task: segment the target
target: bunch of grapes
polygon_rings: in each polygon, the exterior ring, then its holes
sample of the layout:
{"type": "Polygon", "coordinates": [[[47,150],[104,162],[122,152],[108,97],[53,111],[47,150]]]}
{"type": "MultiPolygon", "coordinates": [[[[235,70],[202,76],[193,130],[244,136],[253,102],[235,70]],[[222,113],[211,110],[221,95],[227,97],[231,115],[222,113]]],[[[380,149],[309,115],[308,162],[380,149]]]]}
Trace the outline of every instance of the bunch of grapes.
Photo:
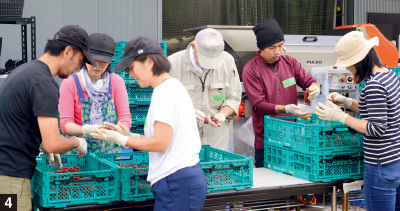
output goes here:
{"type": "Polygon", "coordinates": [[[129,168],[141,169],[142,168],[148,168],[148,165],[138,165],[136,164],[132,165],[129,163],[124,164],[118,163],[118,164],[120,167],[129,168]]]}
{"type": "Polygon", "coordinates": [[[76,181],[90,180],[90,178],[88,177],[77,176],[73,176],[73,180],[76,181]]]}
{"type": "Polygon", "coordinates": [[[309,104],[310,102],[310,100],[308,99],[310,92],[308,88],[306,88],[304,98],[304,102],[305,104],[309,104]]]}
{"type": "Polygon", "coordinates": [[[81,169],[80,168],[75,166],[69,167],[68,168],[66,164],[64,167],[59,170],[58,170],[55,172],[53,173],[64,173],[77,172],[81,172],[81,169]]]}
{"type": "MultiPolygon", "coordinates": [[[[219,120],[218,118],[214,117],[214,115],[211,115],[210,117],[211,121],[218,125],[218,127],[220,127],[218,124],[219,120]]],[[[205,118],[204,124],[209,124],[208,119],[209,118],[205,118]]]]}

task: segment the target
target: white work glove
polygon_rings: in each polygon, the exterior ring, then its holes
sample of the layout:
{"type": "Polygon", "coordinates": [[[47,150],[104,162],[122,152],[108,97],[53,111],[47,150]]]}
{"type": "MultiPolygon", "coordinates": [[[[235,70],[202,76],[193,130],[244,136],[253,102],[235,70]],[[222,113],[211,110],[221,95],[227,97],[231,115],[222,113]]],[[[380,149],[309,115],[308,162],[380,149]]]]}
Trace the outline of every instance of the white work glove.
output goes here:
{"type": "Polygon", "coordinates": [[[131,133],[129,129],[124,125],[122,123],[118,122],[118,125],[112,124],[113,123],[104,122],[103,124],[105,125],[103,126],[100,126],[100,128],[105,128],[105,126],[110,128],[121,134],[125,136],[137,138],[140,138],[140,134],[135,133],[131,133]]]}
{"type": "Polygon", "coordinates": [[[201,123],[204,122],[207,117],[204,112],[200,111],[201,110],[194,109],[196,117],[197,123],[201,123]]]}
{"type": "Polygon", "coordinates": [[[319,102],[318,105],[319,103],[320,109],[319,107],[315,107],[317,111],[315,113],[318,115],[320,119],[324,120],[340,122],[344,124],[346,117],[347,119],[348,114],[344,113],[337,105],[330,101],[327,101],[328,103],[332,108],[326,106],[319,102]]]}
{"type": "Polygon", "coordinates": [[[117,132],[112,130],[102,129],[96,129],[96,133],[91,133],[90,135],[94,136],[92,137],[94,138],[111,142],[113,142],[125,147],[126,145],[126,143],[129,137],[127,136],[125,136],[117,132]]]}
{"type": "Polygon", "coordinates": [[[309,121],[311,116],[310,112],[309,111],[307,112],[302,112],[300,111],[300,107],[294,104],[290,104],[285,106],[285,110],[287,114],[291,114],[307,121],[309,121]]]}
{"type": "Polygon", "coordinates": [[[87,151],[87,143],[85,139],[84,138],[76,137],[79,141],[80,143],[79,147],[75,148],[77,151],[77,153],[76,157],[80,158],[86,155],[87,151]]]}
{"type": "Polygon", "coordinates": [[[315,99],[320,93],[320,88],[316,85],[311,85],[309,88],[310,93],[309,94],[308,98],[310,101],[315,99]]]}
{"type": "Polygon", "coordinates": [[[90,133],[95,132],[96,132],[95,129],[96,128],[100,126],[101,125],[94,125],[86,124],[82,126],[82,133],[84,136],[88,136],[90,133]]]}
{"type": "Polygon", "coordinates": [[[352,98],[348,98],[336,92],[332,92],[334,93],[330,93],[327,97],[327,100],[330,101],[339,106],[343,106],[348,109],[351,107],[353,100],[352,98]]]}
{"type": "Polygon", "coordinates": [[[215,117],[218,121],[215,123],[213,120],[212,122],[211,115],[207,115],[208,124],[210,124],[212,126],[216,127],[220,127],[223,122],[225,122],[226,118],[225,114],[221,113],[218,113],[214,115],[214,119],[215,117]]]}
{"type": "Polygon", "coordinates": [[[57,167],[61,169],[63,165],[62,164],[61,159],[59,154],[53,153],[48,153],[41,144],[40,147],[41,151],[49,158],[49,164],[53,166],[55,168],[57,167]]]}

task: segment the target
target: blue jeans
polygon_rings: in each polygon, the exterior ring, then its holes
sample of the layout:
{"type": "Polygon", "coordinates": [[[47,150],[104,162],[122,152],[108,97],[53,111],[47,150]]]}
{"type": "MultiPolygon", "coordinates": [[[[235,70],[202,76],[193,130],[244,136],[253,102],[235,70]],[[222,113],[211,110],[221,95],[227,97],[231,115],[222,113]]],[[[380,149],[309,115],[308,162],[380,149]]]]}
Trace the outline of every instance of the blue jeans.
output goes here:
{"type": "Polygon", "coordinates": [[[373,165],[365,164],[364,181],[364,185],[365,199],[366,207],[368,211],[395,211],[393,210],[400,211],[400,161],[396,161],[396,162],[385,165],[381,165],[378,160],[378,165],[373,165]]]}
{"type": "Polygon", "coordinates": [[[172,210],[176,211],[183,210],[201,210],[204,204],[206,198],[207,192],[207,183],[202,169],[200,163],[198,163],[192,167],[188,167],[181,169],[174,173],[164,178],[153,184],[152,189],[155,199],[154,211],[163,210],[172,210]]]}

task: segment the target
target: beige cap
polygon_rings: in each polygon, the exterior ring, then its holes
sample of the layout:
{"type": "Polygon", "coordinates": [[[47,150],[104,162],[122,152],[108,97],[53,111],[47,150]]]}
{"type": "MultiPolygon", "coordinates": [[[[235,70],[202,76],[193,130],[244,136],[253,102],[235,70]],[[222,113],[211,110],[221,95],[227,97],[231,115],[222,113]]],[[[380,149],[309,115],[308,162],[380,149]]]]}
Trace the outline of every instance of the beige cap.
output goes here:
{"type": "Polygon", "coordinates": [[[334,67],[348,67],[357,63],[364,59],[369,52],[373,46],[379,46],[379,41],[378,37],[374,37],[370,40],[366,40],[362,32],[358,31],[353,31],[344,35],[338,42],[335,47],[334,51],[337,57],[337,61],[334,67]]]}
{"type": "Polygon", "coordinates": [[[197,54],[198,60],[201,67],[205,69],[217,69],[221,67],[223,63],[222,52],[224,49],[224,41],[220,33],[214,29],[207,28],[198,32],[195,38],[195,47],[197,54]]]}

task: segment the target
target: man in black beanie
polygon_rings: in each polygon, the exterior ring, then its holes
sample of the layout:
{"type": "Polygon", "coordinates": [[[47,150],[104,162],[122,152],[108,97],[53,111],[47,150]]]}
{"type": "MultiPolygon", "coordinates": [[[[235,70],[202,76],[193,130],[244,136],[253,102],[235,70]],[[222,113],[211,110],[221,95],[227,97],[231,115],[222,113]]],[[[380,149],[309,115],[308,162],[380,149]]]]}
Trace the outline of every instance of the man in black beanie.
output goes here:
{"type": "Polygon", "coordinates": [[[281,55],[284,48],[284,33],[275,19],[266,19],[256,25],[253,29],[257,39],[257,46],[261,50],[257,52],[255,57],[247,63],[243,70],[242,77],[243,84],[252,107],[252,113],[253,127],[255,135],[255,167],[264,167],[264,115],[279,116],[286,116],[290,114],[309,121],[311,114],[308,112],[301,112],[297,104],[297,96],[296,85],[300,86],[304,90],[309,89],[310,93],[308,99],[312,100],[320,94],[320,85],[305,71],[297,60],[287,55],[281,55]]]}

